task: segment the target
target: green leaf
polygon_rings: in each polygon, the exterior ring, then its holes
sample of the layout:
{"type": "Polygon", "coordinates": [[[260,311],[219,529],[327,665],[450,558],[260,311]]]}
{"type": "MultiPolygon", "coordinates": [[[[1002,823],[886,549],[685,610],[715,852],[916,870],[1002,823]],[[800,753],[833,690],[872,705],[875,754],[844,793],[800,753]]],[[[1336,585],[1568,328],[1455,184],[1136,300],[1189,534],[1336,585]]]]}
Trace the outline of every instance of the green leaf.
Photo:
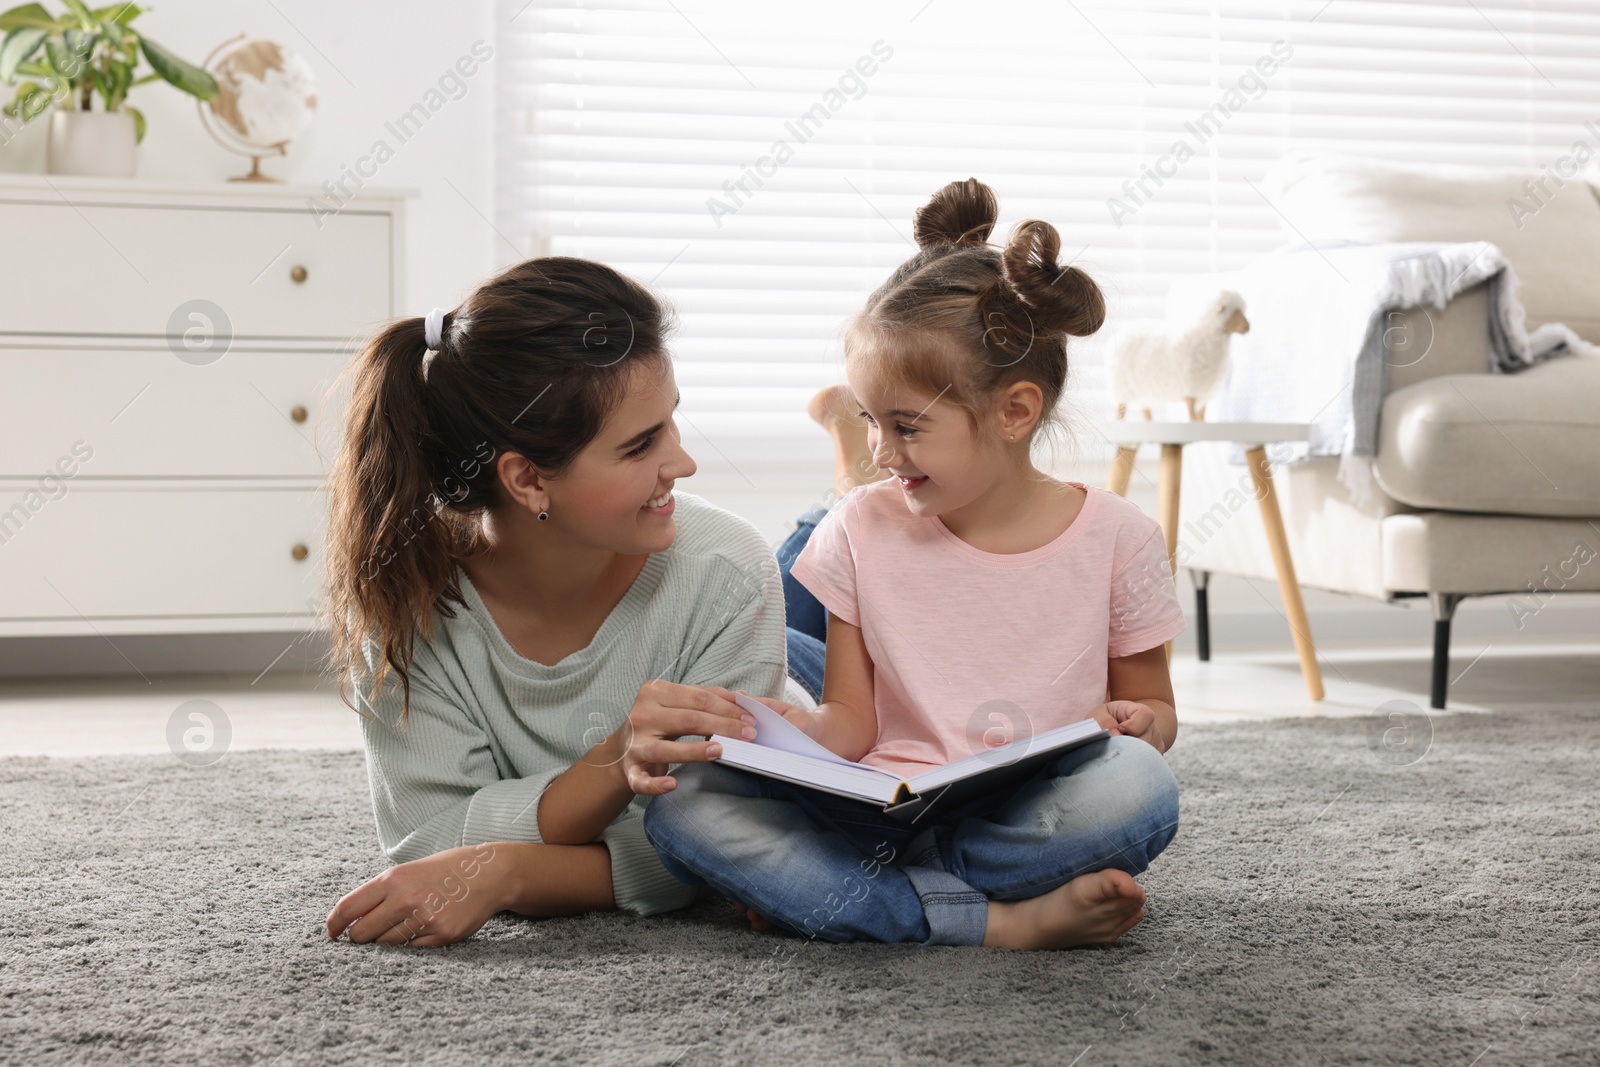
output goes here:
{"type": "Polygon", "coordinates": [[[180,58],[148,39],[141,37],[140,42],[145,57],[156,72],[165,80],[181,90],[204,101],[214,100],[218,93],[218,85],[210,74],[180,58]]]}
{"type": "Polygon", "coordinates": [[[14,98],[0,110],[9,115],[19,115],[21,106],[26,97],[35,92],[40,88],[37,83],[29,81],[18,84],[14,98]]]}
{"type": "Polygon", "coordinates": [[[124,26],[130,23],[146,10],[132,3],[122,3],[100,8],[91,11],[92,17],[103,24],[107,22],[124,26]]]}
{"type": "Polygon", "coordinates": [[[78,20],[83,29],[90,29],[93,24],[93,17],[83,0],[62,0],[68,9],[78,20]]]}
{"type": "Polygon", "coordinates": [[[127,64],[113,60],[107,64],[106,74],[112,88],[110,106],[114,107],[119,106],[126,96],[132,80],[132,70],[127,64]]]}
{"type": "Polygon", "coordinates": [[[9,83],[15,76],[18,64],[27,60],[35,53],[48,37],[48,32],[40,28],[22,26],[10,31],[0,45],[0,83],[9,83]]]}
{"type": "Polygon", "coordinates": [[[52,37],[45,41],[45,56],[57,73],[71,82],[82,82],[88,72],[91,54],[94,50],[94,42],[98,42],[100,34],[86,34],[81,30],[62,30],[61,37],[52,37]]]}
{"type": "Polygon", "coordinates": [[[19,117],[25,122],[31,121],[49,107],[53,99],[53,95],[47,87],[31,82],[26,82],[19,87],[16,99],[7,111],[19,117]]]}
{"type": "Polygon", "coordinates": [[[91,54],[98,38],[97,34],[69,29],[64,31],[61,38],[48,38],[45,45],[46,56],[58,75],[76,83],[86,79],[91,54]]]}
{"type": "Polygon", "coordinates": [[[54,72],[59,76],[75,81],[82,74],[80,66],[59,38],[51,38],[46,41],[45,49],[47,61],[54,72]]]}
{"type": "Polygon", "coordinates": [[[137,109],[130,106],[122,109],[133,117],[136,135],[136,143],[141,143],[145,136],[147,128],[146,120],[142,112],[137,109]]]}
{"type": "Polygon", "coordinates": [[[80,55],[85,62],[89,60],[101,35],[95,31],[85,31],[69,28],[63,32],[63,41],[68,49],[75,54],[80,55]]]}
{"type": "Polygon", "coordinates": [[[32,77],[40,77],[49,78],[54,76],[54,72],[47,64],[36,61],[29,61],[18,64],[16,73],[32,77]]]}
{"type": "Polygon", "coordinates": [[[26,26],[43,29],[53,32],[61,28],[60,24],[38,3],[26,3],[0,14],[0,31],[9,31],[20,26],[26,26]]]}

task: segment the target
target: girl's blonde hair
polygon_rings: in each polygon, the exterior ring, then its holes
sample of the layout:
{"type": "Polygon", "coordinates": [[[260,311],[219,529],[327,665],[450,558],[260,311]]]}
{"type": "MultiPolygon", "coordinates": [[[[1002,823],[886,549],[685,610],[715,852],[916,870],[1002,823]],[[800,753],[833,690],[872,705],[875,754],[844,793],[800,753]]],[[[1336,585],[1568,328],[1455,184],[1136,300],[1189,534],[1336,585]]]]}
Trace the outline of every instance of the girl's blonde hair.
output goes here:
{"type": "Polygon", "coordinates": [[[1049,421],[1064,390],[1068,370],[1067,337],[1092,335],[1104,323],[1105,303],[1100,288],[1082,269],[1057,265],[1061,237],[1050,223],[1030,219],[1015,225],[1003,250],[987,242],[998,217],[998,202],[991,188],[974,178],[945,185],[914,214],[914,233],[919,249],[872,296],[846,329],[845,359],[873,377],[899,383],[954,402],[977,425],[988,401],[1000,390],[1022,380],[1039,386],[1049,421]]]}

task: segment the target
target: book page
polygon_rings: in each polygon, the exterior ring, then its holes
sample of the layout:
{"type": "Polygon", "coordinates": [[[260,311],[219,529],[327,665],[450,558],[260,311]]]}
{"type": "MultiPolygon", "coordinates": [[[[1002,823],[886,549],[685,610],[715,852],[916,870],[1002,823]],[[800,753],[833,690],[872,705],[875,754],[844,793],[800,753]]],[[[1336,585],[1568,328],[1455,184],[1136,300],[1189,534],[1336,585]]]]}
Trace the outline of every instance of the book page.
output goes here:
{"type": "Polygon", "coordinates": [[[736,703],[755,717],[757,738],[751,743],[785,752],[852,767],[864,766],[843,758],[825,748],[780,715],[751,697],[741,693],[735,696],[736,703]]]}
{"type": "Polygon", "coordinates": [[[830,762],[747,741],[719,736],[723,751],[717,762],[763,774],[777,779],[839,795],[886,804],[890,803],[902,787],[900,780],[874,769],[846,761],[830,762]]]}
{"type": "Polygon", "coordinates": [[[910,779],[908,784],[919,794],[962,779],[980,774],[992,768],[1016,762],[1035,752],[1046,751],[1100,732],[1102,728],[1094,719],[1087,719],[1013,741],[923,772],[910,779]]]}

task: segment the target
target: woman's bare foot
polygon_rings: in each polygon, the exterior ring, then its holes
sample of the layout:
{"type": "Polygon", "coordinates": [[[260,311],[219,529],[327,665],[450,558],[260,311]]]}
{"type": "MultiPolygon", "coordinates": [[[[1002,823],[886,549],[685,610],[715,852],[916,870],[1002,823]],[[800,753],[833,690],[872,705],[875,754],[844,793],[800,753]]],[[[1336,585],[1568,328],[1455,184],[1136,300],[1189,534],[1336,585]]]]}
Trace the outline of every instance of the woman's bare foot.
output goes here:
{"type": "Polygon", "coordinates": [[[858,486],[882,479],[888,474],[873,464],[867,441],[867,429],[851,409],[850,395],[845,385],[837,384],[826,387],[813,396],[808,405],[808,415],[828,432],[836,444],[836,474],[835,489],[841,496],[858,486]]]}
{"type": "Polygon", "coordinates": [[[1039,897],[1013,902],[990,901],[983,946],[1021,949],[1058,949],[1113,941],[1142,920],[1145,893],[1127,873],[1110,869],[1081,876],[1039,897]]]}

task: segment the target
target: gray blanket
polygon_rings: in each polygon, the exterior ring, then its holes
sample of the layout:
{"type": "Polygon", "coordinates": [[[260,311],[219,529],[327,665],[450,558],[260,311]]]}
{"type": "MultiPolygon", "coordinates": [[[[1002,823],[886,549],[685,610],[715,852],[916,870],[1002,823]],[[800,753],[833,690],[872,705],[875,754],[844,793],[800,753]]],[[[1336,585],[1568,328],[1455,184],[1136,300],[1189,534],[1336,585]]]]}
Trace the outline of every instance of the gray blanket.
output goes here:
{"type": "Polygon", "coordinates": [[[1491,308],[1489,373],[1512,373],[1558,355],[1600,353],[1563,324],[1547,324],[1528,332],[1515,273],[1498,247],[1487,242],[1455,243],[1420,242],[1371,244],[1347,243],[1298,244],[1273,251],[1226,279],[1246,299],[1252,331],[1234,338],[1227,383],[1209,406],[1208,419],[1310,422],[1311,441],[1274,446],[1272,458],[1289,463],[1312,456],[1342,455],[1340,478],[1359,500],[1368,494],[1371,458],[1377,453],[1379,419],[1396,347],[1417,342],[1417,331],[1428,329],[1427,308],[1442,309],[1453,296],[1487,281],[1491,308]],[[1400,314],[1410,308],[1423,309],[1421,316],[1400,314]]]}

